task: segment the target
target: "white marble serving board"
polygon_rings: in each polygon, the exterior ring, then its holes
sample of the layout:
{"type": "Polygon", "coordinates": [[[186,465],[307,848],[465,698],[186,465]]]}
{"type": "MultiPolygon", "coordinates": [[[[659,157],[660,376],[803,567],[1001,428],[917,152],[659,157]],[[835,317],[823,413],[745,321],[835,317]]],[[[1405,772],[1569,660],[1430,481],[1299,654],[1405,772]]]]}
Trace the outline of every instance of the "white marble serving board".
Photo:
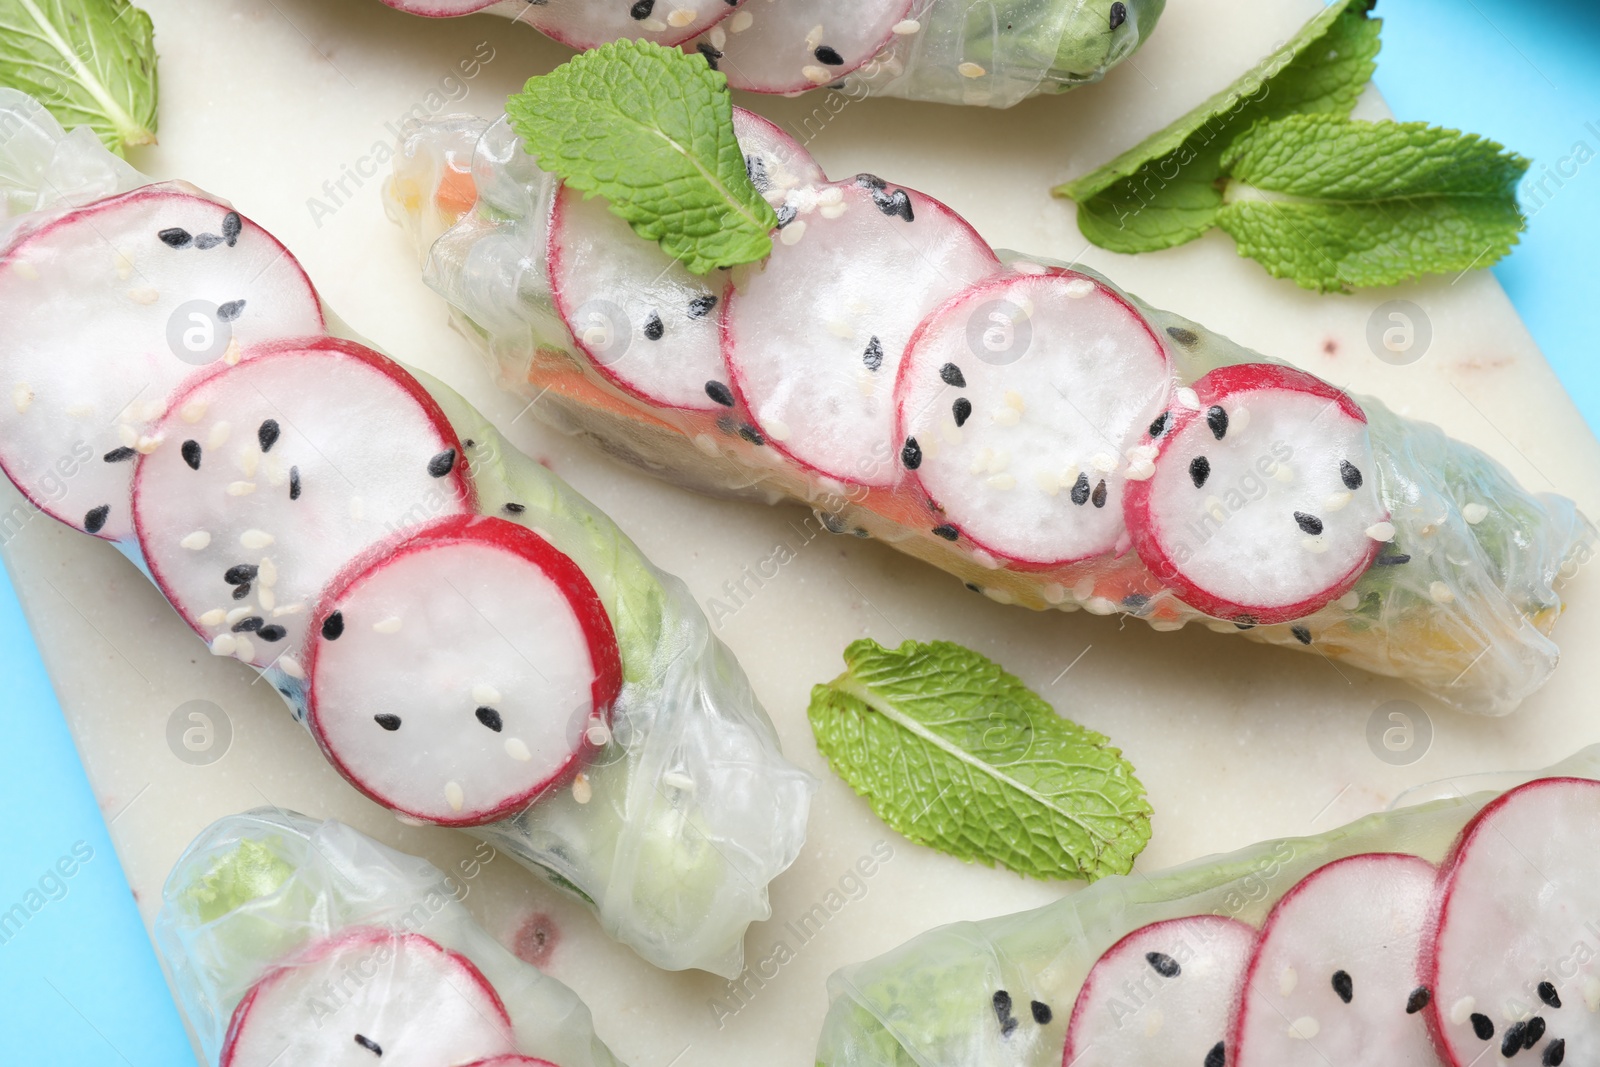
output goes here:
{"type": "MultiPolygon", "coordinates": [[[[1570,656],[1551,683],[1510,719],[1469,719],[1390,681],[1193,627],[1173,635],[1090,614],[1037,614],[976,598],[947,576],[877,544],[802,534],[803,511],[705,500],[622,468],[518,415],[523,402],[495,393],[469,346],[448,328],[443,303],[424,287],[402,234],[385,220],[369,159],[409,111],[500,113],[505,94],[567,58],[563,49],[497,17],[421,21],[367,0],[143,0],[158,26],[162,83],[161,144],[133,160],[153,176],[184,178],[227,198],[290,245],[337,312],[383,348],[448,380],[613,517],[659,565],[681,576],[704,604],[787,543],[795,558],[744,601],[719,633],[741,659],[793,759],[822,780],[801,860],[772,887],[773,919],[750,930],[749,959],[770,961],[779,940],[794,954],[729,1017],[728,983],[708,975],[660,973],[600,935],[587,913],[506,859],[473,879],[467,903],[494,935],[513,943],[535,915],[555,933],[545,966],[588,1000],[603,1038],[634,1067],[809,1064],[825,1005],[824,978],[839,965],[879,953],[936,924],[1037,906],[1075,889],[961,863],[898,839],[818,757],[803,713],[810,687],[837,674],[850,639],[952,638],[992,655],[1076,720],[1109,734],[1135,763],[1155,805],[1155,834],[1139,866],[1148,871],[1271,836],[1318,832],[1380,807],[1413,783],[1483,769],[1541,766],[1600,738],[1600,663],[1600,576],[1592,569],[1568,587],[1572,605],[1557,634],[1570,656]],[[1389,700],[1412,701],[1431,724],[1431,750],[1409,767],[1381,762],[1366,742],[1368,718],[1389,700]],[[786,925],[814,908],[881,839],[894,855],[803,944],[786,925]],[[461,80],[459,63],[477,59],[476,77],[461,80]]],[[[995,244],[1090,263],[1146,298],[1479,444],[1536,489],[1559,489],[1600,515],[1600,451],[1494,279],[1486,273],[1352,296],[1315,296],[1270,278],[1219,233],[1175,251],[1129,259],[1086,247],[1052,185],[1095,166],[1224,85],[1315,13],[1317,0],[1172,0],[1154,41],[1101,85],[1000,113],[869,99],[829,117],[810,147],[831,174],[870,170],[946,200],[995,244]],[[1372,310],[1399,296],[1425,308],[1435,334],[1430,352],[1408,367],[1380,363],[1364,341],[1372,310]]],[[[36,518],[4,550],[145,919],[151,919],[169,866],[192,836],[215,817],[268,803],[342,820],[448,868],[466,857],[473,842],[450,830],[406,828],[340,781],[271,691],[237,663],[210,657],[141,575],[108,546],[36,518]],[[223,708],[233,736],[223,759],[198,767],[175,758],[165,732],[175,709],[195,699],[223,708]]],[[[817,101],[746,98],[739,101],[783,123],[800,123],[817,101]]]]}

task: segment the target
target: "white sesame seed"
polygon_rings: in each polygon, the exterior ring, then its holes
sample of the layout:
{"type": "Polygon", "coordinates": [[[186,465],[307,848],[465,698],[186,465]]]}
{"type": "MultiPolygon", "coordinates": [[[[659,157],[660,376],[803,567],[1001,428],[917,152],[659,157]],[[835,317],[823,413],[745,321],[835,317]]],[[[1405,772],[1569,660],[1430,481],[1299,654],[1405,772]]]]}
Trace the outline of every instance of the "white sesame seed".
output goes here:
{"type": "Polygon", "coordinates": [[[263,458],[261,466],[267,482],[270,486],[275,488],[283,486],[289,479],[288,466],[276,455],[270,455],[263,458]]]}
{"type": "Polygon", "coordinates": [[[203,417],[207,409],[206,401],[199,400],[191,400],[184,403],[179,410],[180,417],[185,423],[193,424],[203,417]]]}
{"type": "Polygon", "coordinates": [[[159,294],[156,289],[149,287],[136,287],[127,290],[127,295],[130,300],[141,305],[153,305],[159,298],[159,294]]]}
{"type": "Polygon", "coordinates": [[[247,481],[233,481],[227,486],[225,491],[228,495],[237,497],[248,495],[254,492],[257,487],[256,483],[247,481]]]}
{"type": "Polygon", "coordinates": [[[1284,483],[1291,483],[1295,480],[1295,475],[1292,467],[1285,463],[1279,463],[1273,473],[1273,477],[1277,480],[1284,483]]]}
{"type": "Polygon", "coordinates": [[[372,628],[375,632],[385,634],[392,634],[400,631],[402,627],[403,623],[401,618],[397,616],[391,616],[373,624],[372,628]]]}
{"type": "Polygon", "coordinates": [[[1152,477],[1155,472],[1155,466],[1151,460],[1143,458],[1132,459],[1124,474],[1124,479],[1131,481],[1144,481],[1152,477]]]}
{"type": "Polygon", "coordinates": [[[991,414],[991,421],[997,425],[1014,426],[1019,424],[1021,420],[1021,413],[1017,409],[1009,407],[998,407],[991,414]]]}
{"type": "Polygon", "coordinates": [[[254,657],[254,649],[251,641],[242,635],[235,635],[234,656],[243,662],[247,662],[254,657]]]}
{"type": "Polygon", "coordinates": [[[1350,503],[1353,498],[1353,493],[1349,491],[1340,491],[1329,495],[1324,502],[1324,510],[1328,512],[1335,512],[1341,510],[1350,503]]]}
{"type": "Polygon", "coordinates": [[[826,68],[815,65],[805,65],[801,72],[806,79],[817,85],[825,84],[832,79],[832,75],[826,68]]]}
{"type": "Polygon", "coordinates": [[[810,51],[814,50],[821,44],[824,33],[824,27],[818,23],[811,29],[806,36],[805,41],[807,50],[810,51]]]}
{"type": "Polygon", "coordinates": [[[12,393],[12,400],[17,413],[25,413],[35,398],[33,390],[26,383],[19,383],[14,386],[12,393]]]}
{"type": "Polygon", "coordinates": [[[179,542],[180,547],[193,551],[199,551],[208,547],[211,541],[211,534],[203,530],[198,530],[185,535],[179,542]]]}
{"type": "Polygon", "coordinates": [[[1185,386],[1175,390],[1175,397],[1181,405],[1191,410],[1199,410],[1201,406],[1198,396],[1193,388],[1185,386]]]}
{"type": "Polygon", "coordinates": [[[1285,966],[1280,975],[1279,985],[1280,995],[1287,998],[1294,990],[1298,983],[1298,973],[1292,966],[1285,966]]]}
{"type": "Polygon", "coordinates": [[[987,468],[993,451],[987,447],[981,447],[974,457],[969,469],[969,473],[975,475],[982,474],[987,468]]]}
{"type": "Polygon", "coordinates": [[[1429,594],[1432,600],[1442,605],[1453,603],[1456,599],[1455,595],[1448,585],[1441,581],[1436,580],[1429,584],[1429,594]]]}
{"type": "Polygon", "coordinates": [[[696,788],[696,784],[693,778],[678,771],[667,771],[662,778],[663,784],[675,789],[685,792],[693,792],[696,788]]]}
{"type": "Polygon", "coordinates": [[[1096,288],[1093,282],[1084,278],[1076,278],[1067,283],[1063,289],[1064,294],[1071,299],[1080,299],[1092,294],[1096,288]]]}
{"type": "Polygon", "coordinates": [[[248,605],[244,605],[229,610],[226,614],[224,620],[230,626],[253,614],[254,608],[248,605]]]}
{"type": "Polygon", "coordinates": [[[728,22],[728,30],[733,33],[741,33],[752,25],[755,17],[749,11],[741,10],[733,15],[728,22]]]}
{"type": "Polygon", "coordinates": [[[263,557],[258,564],[257,584],[269,588],[275,585],[278,578],[278,573],[275,565],[270,557],[263,557]]]}
{"type": "Polygon", "coordinates": [[[255,478],[261,456],[258,446],[253,443],[242,446],[236,457],[236,464],[247,480],[255,478]]]}
{"type": "Polygon", "coordinates": [[[899,22],[892,27],[892,32],[897,35],[902,36],[912,35],[920,31],[921,25],[919,21],[915,19],[906,19],[899,22]]]}
{"type": "Polygon", "coordinates": [[[1367,528],[1365,532],[1366,536],[1378,542],[1391,542],[1396,535],[1396,528],[1392,522],[1382,521],[1367,528]]]}
{"type": "Polygon", "coordinates": [[[223,355],[222,360],[226,365],[233,366],[238,364],[242,356],[242,350],[239,341],[235,338],[230,338],[223,355]]]}
{"type": "Polygon", "coordinates": [[[1004,400],[1005,404],[1019,412],[1024,412],[1026,407],[1025,401],[1021,394],[1013,390],[1009,390],[1004,393],[1004,400]]]}
{"type": "Polygon", "coordinates": [[[1462,507],[1462,516],[1469,525],[1476,525],[1484,520],[1489,512],[1488,507],[1478,502],[1471,502],[1462,507]]]}
{"type": "Polygon", "coordinates": [[[789,439],[791,435],[791,429],[786,422],[775,417],[770,417],[762,424],[768,438],[781,442],[789,439]]]}
{"type": "Polygon", "coordinates": [[[201,615],[198,620],[202,626],[212,627],[224,624],[226,620],[226,612],[221,608],[209,610],[201,615]]]}
{"type": "Polygon", "coordinates": [[[162,442],[163,438],[159,436],[139,435],[133,446],[137,452],[143,455],[148,455],[155,452],[162,442]]]}
{"type": "Polygon", "coordinates": [[[464,805],[464,792],[461,785],[453,780],[446,783],[444,790],[445,799],[453,811],[460,812],[464,805]]]}
{"type": "Polygon", "coordinates": [[[1457,1024],[1463,1024],[1467,1022],[1476,1007],[1475,997],[1467,996],[1455,1002],[1452,1006],[1450,1012],[1450,1019],[1457,1024]]]}
{"type": "Polygon", "coordinates": [[[216,449],[225,444],[231,433],[231,423],[223,419],[214,424],[207,436],[205,447],[209,449],[216,449]]]}
{"type": "Polygon", "coordinates": [[[12,270],[18,276],[26,280],[38,280],[40,276],[39,271],[30,263],[18,260],[12,264],[12,270]]]}
{"type": "Polygon", "coordinates": [[[1091,457],[1090,464],[1097,472],[1106,473],[1114,471],[1117,465],[1117,459],[1108,453],[1100,452],[1091,457]]]}
{"type": "Polygon", "coordinates": [[[1047,272],[1047,268],[1040,264],[1026,260],[1016,260],[1011,265],[1012,270],[1019,274],[1031,276],[1041,275],[1047,272]]]}
{"type": "Polygon", "coordinates": [[[126,423],[118,423],[118,435],[120,443],[125,447],[132,447],[136,445],[139,439],[138,431],[132,426],[126,423]]]}
{"type": "Polygon", "coordinates": [[[271,588],[263,587],[258,592],[258,598],[262,609],[268,611],[272,610],[275,606],[276,602],[274,593],[271,588]]]}
{"type": "Polygon", "coordinates": [[[276,618],[296,615],[302,613],[306,610],[306,605],[302,602],[290,603],[292,604],[281,605],[271,609],[271,614],[276,618]]]}
{"type": "Polygon", "coordinates": [[[242,547],[253,550],[267,547],[274,543],[276,539],[270,534],[257,528],[250,528],[240,534],[239,541],[242,547]]]}
{"type": "Polygon", "coordinates": [[[592,786],[586,774],[580,772],[574,779],[572,786],[572,791],[575,801],[581,805],[589,803],[592,798],[592,786]]]}
{"type": "Polygon", "coordinates": [[[1066,589],[1061,583],[1051,582],[1045,584],[1042,589],[1042,594],[1047,602],[1054,605],[1059,605],[1065,600],[1067,593],[1066,589]]]}
{"type": "Polygon", "coordinates": [[[1084,601],[1084,609],[1094,615],[1108,615],[1114,613],[1117,609],[1117,605],[1111,600],[1105,597],[1093,596],[1084,601]]]}
{"type": "Polygon", "coordinates": [[[1360,596],[1356,592],[1352,591],[1339,598],[1336,604],[1342,609],[1348,611],[1355,610],[1360,605],[1360,596]]]}
{"type": "Polygon", "coordinates": [[[237,648],[237,638],[232,633],[224,633],[214,637],[210,643],[210,652],[216,656],[231,656],[237,648]]]}
{"type": "Polygon", "coordinates": [[[672,10],[667,19],[668,24],[676,28],[681,28],[689,25],[695,21],[696,15],[694,11],[682,8],[672,10]]]}
{"type": "Polygon", "coordinates": [[[80,403],[66,407],[65,412],[69,417],[82,419],[87,418],[95,414],[95,409],[92,404],[80,403]]]}
{"type": "Polygon", "coordinates": [[[1586,1006],[1591,1013],[1600,1010],[1600,979],[1593,975],[1585,975],[1583,985],[1583,996],[1586,1006]]]}
{"type": "Polygon", "coordinates": [[[294,679],[302,680],[306,677],[303,669],[296,659],[287,655],[282,655],[277,662],[278,666],[285,674],[294,679]]]}
{"type": "Polygon", "coordinates": [[[131,251],[124,249],[119,249],[113,255],[113,268],[119,280],[126,281],[131,275],[133,268],[133,255],[131,251]]]}
{"type": "Polygon", "coordinates": [[[713,27],[709,32],[708,39],[713,48],[719,51],[723,50],[726,44],[726,31],[719,25],[713,27]]]}
{"type": "Polygon", "coordinates": [[[987,72],[985,68],[976,63],[968,61],[958,65],[957,69],[959,74],[965,78],[974,79],[985,76],[987,72]]]}
{"type": "Polygon", "coordinates": [[[999,473],[1004,471],[1009,467],[1011,460],[1011,453],[1004,449],[996,449],[990,456],[987,466],[988,473],[999,473]]]}
{"type": "Polygon", "coordinates": [[[1320,1031],[1320,1024],[1314,1017],[1304,1016],[1291,1023],[1288,1032],[1290,1037],[1302,1040],[1309,1040],[1317,1036],[1320,1031]]]}
{"type": "Polygon", "coordinates": [[[531,753],[524,741],[519,738],[511,737],[504,742],[504,748],[508,755],[519,761],[527,761],[531,759],[531,753]]]}
{"type": "Polygon", "coordinates": [[[502,694],[494,687],[485,683],[480,683],[473,686],[471,690],[471,698],[477,705],[492,705],[502,702],[502,694]]]}
{"type": "Polygon", "coordinates": [[[640,21],[639,25],[645,32],[656,33],[664,32],[667,28],[666,24],[658,19],[646,19],[640,21]]]}

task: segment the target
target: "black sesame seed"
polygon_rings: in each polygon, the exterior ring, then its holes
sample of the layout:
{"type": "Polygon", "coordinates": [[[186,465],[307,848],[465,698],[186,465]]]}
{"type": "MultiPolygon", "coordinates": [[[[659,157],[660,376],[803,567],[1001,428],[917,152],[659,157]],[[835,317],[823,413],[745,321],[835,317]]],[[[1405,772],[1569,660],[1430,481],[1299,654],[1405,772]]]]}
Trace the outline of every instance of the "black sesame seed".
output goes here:
{"type": "Polygon", "coordinates": [[[659,341],[664,334],[664,325],[658,313],[652,310],[643,327],[643,333],[646,339],[653,341],[659,341]]]}
{"type": "Polygon", "coordinates": [[[181,228],[168,228],[158,232],[157,236],[165,244],[175,249],[179,249],[188,246],[192,240],[191,233],[181,228]]]}
{"type": "Polygon", "coordinates": [[[1082,505],[1088,501],[1091,491],[1091,487],[1086,474],[1080,473],[1070,493],[1070,498],[1073,504],[1082,505]]]}
{"type": "Polygon", "coordinates": [[[973,582],[966,582],[964,584],[967,589],[975,593],[982,593],[982,588],[973,582]]]}
{"type": "Polygon", "coordinates": [[[650,17],[651,13],[653,12],[655,0],[636,0],[629,9],[629,14],[633,19],[641,21],[650,17]]]}
{"type": "Polygon", "coordinates": [[[232,632],[238,633],[243,632],[252,632],[259,631],[265,623],[264,619],[258,616],[250,616],[239,621],[232,626],[232,632]]]}
{"type": "Polygon", "coordinates": [[[1424,1009],[1431,1000],[1431,993],[1426,987],[1420,986],[1411,992],[1407,1000],[1406,1009],[1406,1014],[1416,1014],[1424,1009]]]}
{"type": "Polygon", "coordinates": [[[110,509],[109,505],[101,505],[87,511],[84,518],[84,529],[91,534],[97,533],[103,528],[109,515],[110,509]]]}
{"type": "Polygon", "coordinates": [[[1047,1025],[1052,1021],[1053,1012],[1049,1005],[1034,999],[1030,1004],[1031,1013],[1036,1023],[1042,1026],[1047,1025]]]}
{"type": "Polygon", "coordinates": [[[696,49],[699,54],[704,57],[709,67],[714,71],[719,69],[718,62],[724,54],[708,42],[702,41],[697,44],[696,49]]]}
{"type": "Polygon", "coordinates": [[[1001,1023],[1001,1032],[1003,1037],[1008,1037],[1017,1029],[1020,1024],[1018,1020],[1014,1017],[1009,1017],[1001,1023]]]}
{"type": "Polygon", "coordinates": [[[796,219],[797,215],[797,209],[791,204],[786,203],[776,210],[777,225],[779,229],[783,229],[796,219]]]}
{"type": "Polygon", "coordinates": [[[1300,625],[1295,625],[1290,628],[1291,635],[1299,642],[1304,645],[1310,645],[1312,642],[1312,635],[1307,627],[1300,625]]]}
{"type": "Polygon", "coordinates": [[[1400,565],[1410,563],[1411,555],[1402,553],[1393,555],[1381,556],[1374,561],[1376,565],[1385,566],[1400,565]]]}
{"type": "Polygon", "coordinates": [[[1524,1038],[1527,1028],[1527,1024],[1523,1022],[1516,1022],[1503,1032],[1500,1048],[1502,1057],[1509,1059],[1523,1049],[1524,1038]]]}
{"type": "Polygon", "coordinates": [[[486,706],[481,706],[476,709],[474,714],[478,721],[491,730],[497,733],[503,731],[503,719],[500,713],[493,708],[486,706]]]}
{"type": "Polygon", "coordinates": [[[281,435],[281,427],[275,419],[267,419],[262,422],[258,429],[258,442],[263,452],[269,452],[281,435]]]}
{"type": "Polygon", "coordinates": [[[1258,620],[1253,616],[1248,614],[1245,614],[1234,617],[1233,623],[1237,630],[1246,631],[1255,628],[1258,624],[1258,620]]]}
{"type": "Polygon", "coordinates": [[[1127,13],[1126,7],[1122,0],[1115,0],[1111,6],[1109,16],[1109,29],[1115,31],[1126,21],[1127,13]]]}
{"type": "Polygon", "coordinates": [[[1091,497],[1091,502],[1095,508],[1104,508],[1108,497],[1107,484],[1103,478],[1096,484],[1091,497]]]}
{"type": "Polygon", "coordinates": [[[1166,332],[1174,341],[1186,347],[1191,347],[1198,343],[1199,339],[1195,333],[1185,328],[1177,326],[1168,326],[1166,332]]]}
{"type": "Polygon", "coordinates": [[[247,304],[243,298],[224,303],[217,308],[217,318],[223,322],[232,322],[239,318],[247,304]]]}
{"type": "Polygon", "coordinates": [[[398,730],[400,728],[402,720],[399,716],[391,714],[378,714],[374,716],[374,721],[384,729],[391,732],[398,730]]]}
{"type": "Polygon", "coordinates": [[[1161,976],[1169,979],[1178,977],[1181,973],[1181,967],[1178,962],[1170,956],[1153,950],[1145,955],[1148,964],[1161,976]]]}
{"type": "Polygon", "coordinates": [[[344,630],[344,622],[341,611],[336,610],[326,617],[321,626],[321,636],[327,640],[336,640],[341,636],[344,630]]]}
{"type": "Polygon", "coordinates": [[[691,301],[688,307],[688,314],[690,318],[697,319],[705,317],[715,308],[718,300],[717,296],[712,294],[702,294],[691,301]]]}
{"type": "Polygon", "coordinates": [[[880,190],[872,192],[874,203],[884,215],[891,217],[899,217],[908,222],[915,222],[914,211],[908,195],[903,189],[897,189],[890,193],[880,190]]]}
{"type": "Polygon", "coordinates": [[[1480,1040],[1487,1041],[1492,1039],[1495,1033],[1494,1023],[1487,1016],[1480,1013],[1472,1013],[1469,1018],[1475,1034],[1480,1040]]]}
{"type": "Polygon", "coordinates": [[[955,424],[958,428],[964,425],[972,413],[972,404],[965,398],[959,398],[952,404],[952,412],[955,424]]]}
{"type": "Polygon", "coordinates": [[[289,480],[289,496],[291,500],[296,500],[300,497],[302,489],[301,477],[297,466],[291,466],[289,480]]]}
{"type": "Polygon", "coordinates": [[[1207,410],[1206,417],[1207,424],[1216,439],[1222,440],[1228,431],[1229,419],[1226,411],[1220,405],[1213,405],[1207,410]]]}
{"type": "Polygon", "coordinates": [[[506,513],[515,515],[524,513],[526,509],[525,505],[513,502],[509,502],[503,505],[503,509],[506,513]]]}
{"type": "Polygon", "coordinates": [[[868,173],[861,173],[856,176],[854,180],[857,185],[870,189],[881,191],[886,188],[886,182],[875,175],[868,173]]]}
{"type": "Polygon", "coordinates": [[[1353,996],[1353,981],[1348,972],[1341,969],[1333,973],[1331,981],[1332,987],[1341,1000],[1346,1004],[1351,1003],[1353,996]]]}
{"type": "Polygon", "coordinates": [[[939,372],[941,379],[947,384],[957,388],[965,388],[967,383],[960,368],[953,363],[946,363],[941,368],[939,372]]]}
{"type": "Polygon", "coordinates": [[[1122,606],[1126,608],[1132,613],[1138,615],[1143,614],[1150,604],[1150,596],[1138,593],[1130,593],[1122,598],[1122,606]]]}
{"type": "Polygon", "coordinates": [[[257,635],[263,640],[269,642],[275,642],[283,640],[287,633],[286,629],[282,625],[270,624],[260,628],[257,635]]]}
{"type": "Polygon", "coordinates": [[[730,407],[734,406],[735,399],[728,386],[718,381],[710,380],[705,383],[705,391],[709,398],[719,405],[730,407]]]}
{"type": "Polygon", "coordinates": [[[449,474],[454,466],[457,454],[454,448],[444,450],[430,459],[427,466],[428,473],[435,478],[441,478],[449,474]]]}
{"type": "Polygon", "coordinates": [[[248,582],[234,587],[231,598],[237,601],[246,599],[250,594],[252,587],[251,583],[248,582]]]}
{"type": "Polygon", "coordinates": [[[222,234],[227,244],[231,247],[235,245],[242,230],[242,224],[240,216],[235,212],[230,211],[224,217],[222,223],[222,234]]]}
{"type": "Polygon", "coordinates": [[[130,447],[123,446],[112,450],[104,454],[103,461],[109,463],[123,462],[134,458],[137,454],[136,450],[130,447]]]}
{"type": "Polygon", "coordinates": [[[1204,1067],[1225,1067],[1226,1060],[1225,1043],[1219,1040],[1208,1052],[1204,1061],[1204,1067]]]}
{"type": "Polygon", "coordinates": [[[920,466],[922,459],[922,450],[914,437],[908,437],[904,443],[901,452],[901,461],[907,470],[915,470],[920,466]]]}
{"type": "Polygon", "coordinates": [[[1558,1009],[1562,1007],[1562,1001],[1556,988],[1550,981],[1541,981],[1537,986],[1537,993],[1541,1001],[1551,1008],[1558,1009]]]}
{"type": "Polygon", "coordinates": [[[1363,483],[1363,476],[1360,470],[1347,460],[1340,460],[1340,467],[1341,479],[1348,489],[1353,491],[1360,488],[1363,483]]]}
{"type": "Polygon", "coordinates": [[[205,251],[216,247],[224,243],[224,238],[218,235],[210,233],[201,233],[195,237],[195,246],[198,250],[205,251]]]}
{"type": "Polygon", "coordinates": [[[751,425],[747,424],[738,426],[737,435],[752,445],[761,446],[765,444],[765,439],[758,429],[751,425]]]}
{"type": "Polygon", "coordinates": [[[884,352],[880,339],[875,335],[870,338],[863,354],[863,362],[869,371],[877,371],[881,368],[884,358],[884,352]]]}
{"type": "Polygon", "coordinates": [[[1564,1059],[1565,1047],[1565,1038],[1555,1038],[1548,1043],[1542,1055],[1542,1064],[1546,1067],[1560,1067],[1564,1059]]]}
{"type": "Polygon", "coordinates": [[[1003,1024],[1012,1016],[1013,1002],[1012,998],[1006,990],[998,990],[993,995],[991,1003],[998,1021],[1003,1024]]]}
{"type": "Polygon", "coordinates": [[[1162,412],[1150,425],[1148,433],[1151,438],[1160,438],[1170,427],[1172,419],[1170,412],[1162,412]]]}
{"type": "Polygon", "coordinates": [[[1206,456],[1196,456],[1189,465],[1189,471],[1192,482],[1197,489],[1202,488],[1211,474],[1211,466],[1206,456]]]}
{"type": "Polygon", "coordinates": [[[237,586],[253,582],[257,577],[259,568],[252,564],[237,564],[227,569],[224,574],[224,581],[230,585],[237,586]]]}
{"type": "Polygon", "coordinates": [[[1539,1016],[1535,1016],[1526,1022],[1522,1046],[1524,1050],[1531,1049],[1544,1037],[1547,1028],[1545,1020],[1539,1016]]]}
{"type": "Polygon", "coordinates": [[[955,542],[959,537],[959,530],[953,525],[947,524],[943,524],[933,528],[931,532],[935,535],[948,541],[955,542]]]}
{"type": "Polygon", "coordinates": [[[202,449],[199,443],[192,439],[184,441],[180,448],[181,455],[186,464],[193,470],[199,470],[202,462],[202,449]]]}
{"type": "Polygon", "coordinates": [[[830,66],[840,66],[844,64],[844,59],[836,49],[827,45],[820,45],[814,50],[813,54],[820,63],[830,66]]]}
{"type": "Polygon", "coordinates": [[[1321,535],[1324,530],[1324,523],[1317,517],[1307,513],[1296,511],[1294,515],[1295,522],[1304,533],[1313,536],[1321,535]]]}
{"type": "Polygon", "coordinates": [[[371,1052],[380,1057],[383,1055],[381,1046],[376,1042],[359,1033],[355,1035],[355,1043],[364,1049],[371,1052]]]}
{"type": "Polygon", "coordinates": [[[845,533],[847,527],[839,516],[824,512],[817,512],[820,520],[829,532],[837,535],[845,533]]]}
{"type": "Polygon", "coordinates": [[[770,181],[766,168],[765,162],[761,157],[754,155],[746,155],[745,160],[747,172],[754,187],[760,192],[767,192],[770,188],[770,181]]]}

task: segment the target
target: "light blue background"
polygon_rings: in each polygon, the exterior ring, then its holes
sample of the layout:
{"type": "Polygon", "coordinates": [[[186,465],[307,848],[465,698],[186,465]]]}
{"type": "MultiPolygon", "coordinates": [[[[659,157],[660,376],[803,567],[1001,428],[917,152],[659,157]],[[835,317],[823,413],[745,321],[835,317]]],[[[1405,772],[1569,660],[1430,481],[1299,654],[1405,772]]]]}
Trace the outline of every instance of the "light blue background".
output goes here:
{"type": "MultiPolygon", "coordinates": [[[[41,665],[4,574],[0,571],[0,712],[6,720],[0,752],[0,911],[22,897],[43,871],[82,839],[96,855],[70,882],[67,896],[47,904],[0,951],[0,1061],[7,1063],[168,1067],[187,1062],[190,1051],[41,665]]],[[[1386,23],[1377,81],[1399,118],[1452,126],[1490,136],[1534,160],[1534,181],[1584,141],[1597,156],[1550,195],[1525,191],[1524,206],[1533,216],[1522,246],[1495,271],[1592,428],[1600,428],[1600,362],[1595,355],[1600,288],[1594,279],[1600,222],[1600,6],[1585,0],[1385,0],[1378,8],[1386,23]]]]}

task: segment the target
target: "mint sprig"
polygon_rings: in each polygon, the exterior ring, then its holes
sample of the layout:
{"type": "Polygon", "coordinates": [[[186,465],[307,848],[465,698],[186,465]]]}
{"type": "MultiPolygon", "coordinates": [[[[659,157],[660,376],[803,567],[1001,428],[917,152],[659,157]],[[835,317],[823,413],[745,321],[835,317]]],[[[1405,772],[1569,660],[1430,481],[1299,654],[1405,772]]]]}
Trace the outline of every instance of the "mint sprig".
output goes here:
{"type": "Polygon", "coordinates": [[[628,222],[640,237],[654,242],[696,274],[764,259],[771,251],[770,233],[777,225],[777,215],[751,182],[734,131],[726,79],[698,57],[640,40],[619,40],[575,57],[548,75],[535,77],[506,104],[510,121],[542,168],[560,177],[570,187],[605,198],[611,211],[628,222]]]}
{"type": "Polygon", "coordinates": [[[1215,223],[1233,237],[1241,254],[1259,261],[1270,273],[1316,291],[1392,284],[1426,273],[1461,272],[1499,260],[1512,250],[1525,223],[1517,204],[1516,189],[1530,162],[1485,138],[1417,123],[1366,122],[1325,115],[1299,115],[1259,124],[1233,143],[1222,161],[1229,180],[1215,223]]]}
{"type": "Polygon", "coordinates": [[[65,129],[88,125],[108,148],[121,156],[127,147],[155,143],[158,82],[152,23],[148,15],[125,0],[0,0],[0,84],[29,94],[45,106],[65,129]]]}
{"type": "Polygon", "coordinates": [[[808,715],[819,748],[837,773],[862,795],[885,822],[908,838],[965,860],[997,864],[1036,878],[1093,878],[1127,872],[1149,838],[1151,809],[1131,766],[1104,736],[1061,718],[1048,703],[988,658],[954,643],[909,641],[892,650],[863,639],[845,649],[846,671],[836,680],[813,688],[808,715]]]}

